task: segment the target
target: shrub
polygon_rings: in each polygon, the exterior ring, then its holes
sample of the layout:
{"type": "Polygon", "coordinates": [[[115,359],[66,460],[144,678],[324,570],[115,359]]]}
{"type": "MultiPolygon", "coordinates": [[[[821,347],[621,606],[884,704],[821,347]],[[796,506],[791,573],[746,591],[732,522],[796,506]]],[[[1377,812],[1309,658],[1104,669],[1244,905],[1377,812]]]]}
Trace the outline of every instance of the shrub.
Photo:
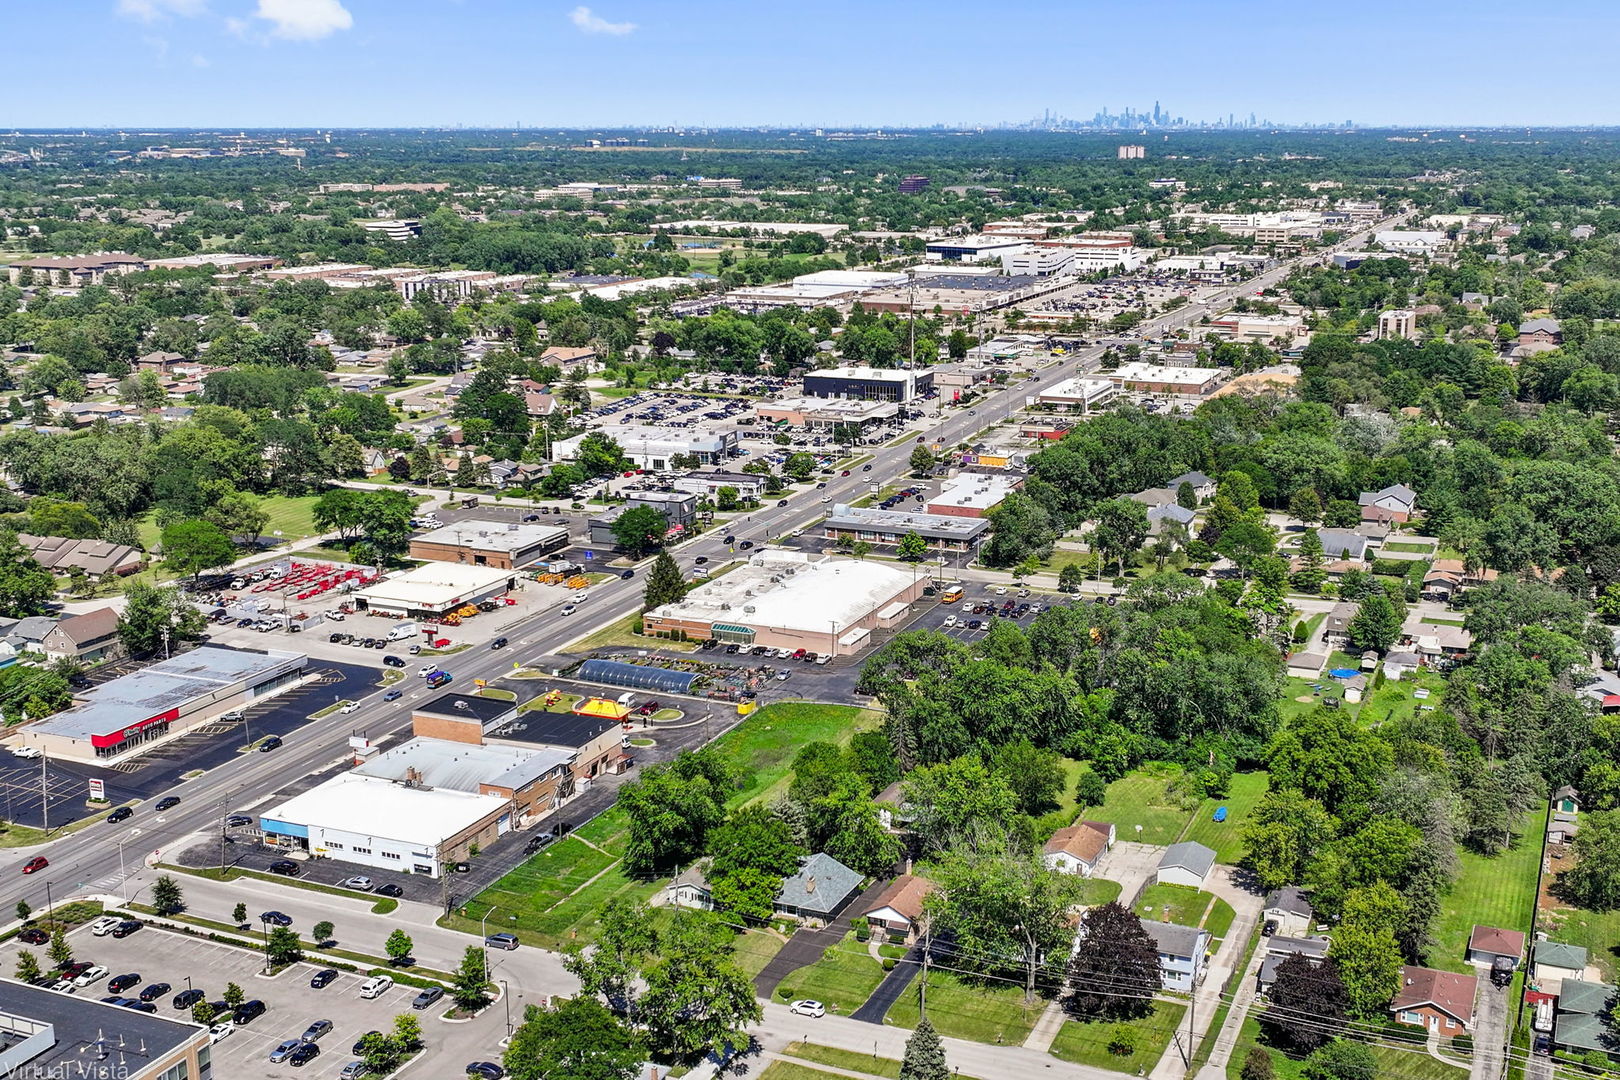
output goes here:
{"type": "Polygon", "coordinates": [[[1110,1031],[1109,1040],[1107,1048],[1109,1053],[1116,1056],[1129,1056],[1137,1050],[1138,1034],[1134,1028],[1124,1024],[1116,1024],[1110,1031]]]}

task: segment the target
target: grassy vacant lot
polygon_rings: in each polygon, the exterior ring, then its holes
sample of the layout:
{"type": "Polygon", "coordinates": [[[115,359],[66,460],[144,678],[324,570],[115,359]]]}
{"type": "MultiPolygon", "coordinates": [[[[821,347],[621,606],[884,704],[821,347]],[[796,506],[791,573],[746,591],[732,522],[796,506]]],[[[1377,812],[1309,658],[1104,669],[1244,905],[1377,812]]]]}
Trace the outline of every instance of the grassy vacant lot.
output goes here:
{"type": "Polygon", "coordinates": [[[586,653],[597,649],[611,647],[628,647],[650,649],[673,652],[692,652],[698,650],[697,642],[683,642],[660,639],[635,633],[633,627],[641,616],[632,613],[578,640],[566,649],[566,653],[586,653]]]}
{"type": "MultiPolygon", "coordinates": [[[[291,497],[283,496],[267,496],[262,501],[261,506],[270,517],[262,535],[286,542],[298,541],[315,535],[319,532],[313,521],[313,509],[318,496],[291,497]]],[[[157,544],[160,532],[152,514],[148,514],[138,523],[138,534],[144,546],[149,550],[157,544]]]]}
{"type": "Polygon", "coordinates": [[[1104,1021],[1086,1022],[1065,1020],[1049,1051],[1064,1061],[1127,1073],[1152,1070],[1161,1058],[1186,1010],[1184,1004],[1156,1001],[1151,1015],[1140,1020],[1116,1023],[1104,1021]],[[1135,1051],[1126,1055],[1116,1055],[1108,1049],[1116,1028],[1129,1030],[1135,1035],[1135,1051]]]}
{"type": "Polygon", "coordinates": [[[734,798],[734,803],[771,798],[786,784],[793,758],[804,744],[820,741],[844,744],[858,731],[876,727],[881,718],[877,712],[853,707],[794,702],[784,702],[770,705],[750,715],[737,727],[718,740],[717,745],[751,776],[748,783],[734,798]]]}
{"type": "Polygon", "coordinates": [[[1226,798],[1205,800],[1196,813],[1192,825],[1182,839],[1199,842],[1217,852],[1217,861],[1227,864],[1238,864],[1245,852],[1240,833],[1258,802],[1269,788],[1269,774],[1263,771],[1233,775],[1226,798]],[[1228,811],[1227,819],[1219,824],[1213,820],[1214,812],[1223,805],[1228,811]]]}
{"type": "MultiPolygon", "coordinates": [[[[1429,1055],[1421,1041],[1410,1042],[1385,1040],[1372,1045],[1372,1049],[1378,1060],[1378,1080],[1464,1080],[1469,1075],[1466,1068],[1444,1064],[1429,1055]]],[[[1245,1020],[1227,1067],[1227,1080],[1241,1080],[1242,1064],[1250,1048],[1258,1044],[1259,1024],[1252,1011],[1245,1020]]],[[[1279,1050],[1271,1049],[1271,1058],[1276,1080],[1301,1080],[1303,1060],[1292,1058],[1279,1050]]],[[[1421,1038],[1421,1033],[1414,1030],[1414,1034],[1421,1038]]]]}
{"type": "Polygon", "coordinates": [[[1449,893],[1444,898],[1435,929],[1436,947],[1430,957],[1432,967],[1469,974],[1473,970],[1465,961],[1466,947],[1473,925],[1480,924],[1529,933],[1540,865],[1540,839],[1547,823],[1544,813],[1530,818],[1514,847],[1495,857],[1487,857],[1459,848],[1460,871],[1449,893]]]}
{"type": "Polygon", "coordinates": [[[1103,807],[1087,809],[1087,819],[1116,823],[1119,840],[1168,845],[1177,842],[1191,815],[1191,811],[1180,805],[1178,797],[1168,791],[1168,786],[1181,775],[1178,767],[1153,762],[1140,770],[1111,783],[1103,807]],[[1135,830],[1138,825],[1143,827],[1139,836],[1135,830]]]}
{"type": "MultiPolygon", "coordinates": [[[[1544,908],[1539,928],[1547,931],[1550,939],[1586,947],[1589,953],[1589,963],[1599,966],[1604,981],[1612,983],[1620,979],[1620,911],[1598,912],[1576,908],[1561,907],[1550,912],[1544,908]]],[[[1561,865],[1554,863],[1555,869],[1567,869],[1574,861],[1566,858],[1561,865]]]]}
{"type": "Polygon", "coordinates": [[[847,1016],[861,1006],[882,981],[884,974],[881,964],[868,953],[866,943],[856,942],[854,932],[850,930],[841,941],[827,948],[821,959],[814,964],[791,973],[778,987],[776,995],[779,1001],[790,1001],[807,998],[821,1001],[831,1013],[847,1016]]]}
{"type": "MultiPolygon", "coordinates": [[[[928,1018],[941,1035],[988,1043],[1021,1045],[1046,1007],[1047,999],[1038,996],[1030,1007],[1025,1008],[1022,987],[1008,983],[969,981],[949,972],[930,969],[926,992],[928,1018]]],[[[919,976],[884,1017],[885,1024],[914,1029],[918,1021],[918,988],[923,978],[919,976]]]]}

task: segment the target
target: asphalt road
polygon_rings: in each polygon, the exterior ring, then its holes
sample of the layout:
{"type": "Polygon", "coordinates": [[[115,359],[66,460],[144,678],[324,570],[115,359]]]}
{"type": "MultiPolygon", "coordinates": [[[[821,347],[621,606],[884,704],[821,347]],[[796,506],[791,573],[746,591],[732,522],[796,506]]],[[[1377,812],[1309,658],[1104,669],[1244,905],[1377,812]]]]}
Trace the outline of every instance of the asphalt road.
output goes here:
{"type": "MultiPolygon", "coordinates": [[[[361,729],[375,741],[409,727],[411,705],[429,692],[417,685],[398,703],[382,703],[380,690],[362,699],[358,713],[333,715],[304,724],[273,754],[237,754],[195,779],[178,783],[172,790],[185,800],[163,816],[137,810],[136,817],[122,825],[95,825],[30,849],[13,851],[13,875],[34,854],[45,854],[52,862],[46,870],[16,880],[14,899],[27,899],[36,909],[46,903],[47,883],[58,900],[66,893],[98,891],[94,883],[122,879],[130,861],[216,828],[223,813],[254,808],[283,787],[288,778],[319,771],[343,759],[349,734],[361,729]]],[[[624,616],[641,601],[641,573],[631,580],[612,579],[590,588],[590,600],[568,619],[541,615],[521,618],[497,631],[511,638],[511,648],[496,652],[478,647],[439,662],[462,686],[476,678],[491,678],[510,669],[515,658],[540,664],[569,643],[624,616]]],[[[850,477],[830,477],[826,489],[809,488],[789,497],[787,507],[768,506],[732,523],[733,538],[758,543],[800,531],[822,517],[821,493],[846,503],[866,493],[868,484],[905,473],[913,442],[871,450],[871,471],[853,470],[850,477]]],[[[1026,398],[1055,382],[1096,365],[1101,345],[1067,357],[1029,379],[984,398],[968,409],[953,409],[928,433],[931,440],[953,445],[1022,409],[1026,398]]],[[[1197,320],[1228,297],[1266,287],[1287,275],[1295,259],[1207,300],[1142,323],[1142,336],[1155,336],[1197,320]]],[[[731,554],[718,529],[680,546],[674,553],[684,568],[692,569],[695,556],[707,556],[711,562],[731,554]]],[[[1383,222],[1347,239],[1340,247],[1351,250],[1383,222]]]]}

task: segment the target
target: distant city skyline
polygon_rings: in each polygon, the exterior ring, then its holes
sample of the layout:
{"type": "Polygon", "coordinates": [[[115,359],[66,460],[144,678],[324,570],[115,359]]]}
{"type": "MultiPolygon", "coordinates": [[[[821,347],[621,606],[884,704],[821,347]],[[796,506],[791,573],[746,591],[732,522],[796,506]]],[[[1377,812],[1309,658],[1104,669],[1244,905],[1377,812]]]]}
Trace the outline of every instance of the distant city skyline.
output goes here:
{"type": "Polygon", "coordinates": [[[5,10],[8,39],[34,51],[65,77],[39,80],[0,109],[0,128],[313,127],[623,128],[648,127],[896,128],[1038,126],[1055,118],[1083,127],[1127,127],[1119,118],[1166,110],[1150,127],[1252,126],[1465,127],[1620,126],[1619,82],[1605,50],[1567,47],[1620,35],[1620,6],[1589,0],[1536,8],[1500,0],[1368,1],[1353,12],[1279,0],[1164,0],[1141,14],[1084,0],[1027,0],[1003,5],[941,0],[926,6],[826,0],[813,11],[740,0],[697,0],[678,7],[650,0],[179,0],[73,0],[33,5],[14,1],[5,10]],[[1529,42],[1561,43],[1556,80],[1504,76],[1529,42]]]}

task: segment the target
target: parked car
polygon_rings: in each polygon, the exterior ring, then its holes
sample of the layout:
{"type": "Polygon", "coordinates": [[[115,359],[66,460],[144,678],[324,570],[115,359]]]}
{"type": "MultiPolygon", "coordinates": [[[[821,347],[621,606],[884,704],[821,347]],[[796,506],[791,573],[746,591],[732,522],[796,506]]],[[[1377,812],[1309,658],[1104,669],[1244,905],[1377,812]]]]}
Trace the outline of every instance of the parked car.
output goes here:
{"type": "Polygon", "coordinates": [[[362,1080],[367,1075],[368,1071],[364,1061],[354,1060],[346,1064],[339,1074],[339,1080],[362,1080]]]}
{"type": "Polygon", "coordinates": [[[149,984],[143,988],[138,999],[143,1002],[152,1002],[166,995],[171,989],[170,984],[165,982],[157,982],[149,984]]]}
{"type": "Polygon", "coordinates": [[[380,996],[394,985],[394,980],[388,975],[378,975],[367,979],[360,988],[360,996],[365,999],[373,999],[380,996]]]}
{"type": "Polygon", "coordinates": [[[825,1007],[821,1002],[809,999],[794,1001],[790,1006],[790,1013],[816,1018],[825,1016],[825,1007]]]}
{"type": "Polygon", "coordinates": [[[429,987],[424,989],[416,995],[412,1002],[413,1009],[422,1010],[431,1006],[440,1000],[444,994],[443,987],[429,987]]]}
{"type": "Polygon", "coordinates": [[[302,1066],[321,1054],[318,1045],[312,1042],[302,1042],[287,1058],[287,1062],[294,1066],[302,1066]]]}
{"type": "Polygon", "coordinates": [[[121,920],[114,916],[103,916],[94,921],[90,928],[92,935],[99,937],[105,936],[115,929],[121,920]]]}
{"type": "Polygon", "coordinates": [[[203,1000],[206,996],[203,990],[194,988],[189,988],[176,994],[171,1001],[171,1006],[177,1010],[185,1011],[189,1010],[197,1003],[203,1000]]]}
{"type": "Polygon", "coordinates": [[[235,1025],[229,1020],[213,1024],[209,1029],[210,1045],[215,1044],[230,1036],[235,1031],[235,1025]]]}
{"type": "Polygon", "coordinates": [[[242,814],[231,814],[225,820],[226,827],[245,827],[254,824],[254,818],[248,815],[242,814]]]}
{"type": "Polygon", "coordinates": [[[303,1041],[310,1042],[315,1042],[333,1030],[333,1025],[331,1021],[326,1019],[318,1019],[310,1024],[302,1036],[303,1041]]]}
{"type": "Polygon", "coordinates": [[[342,887],[364,892],[370,892],[374,887],[374,881],[365,875],[356,875],[346,879],[341,883],[342,887]]]}
{"type": "Polygon", "coordinates": [[[118,925],[112,930],[111,936],[116,939],[125,938],[140,930],[144,924],[137,920],[121,920],[118,925]]]}
{"type": "Polygon", "coordinates": [[[75,986],[82,989],[108,976],[109,972],[105,966],[93,965],[71,980],[75,986]]]}
{"type": "Polygon", "coordinates": [[[20,940],[27,944],[40,945],[46,944],[50,939],[50,935],[37,927],[28,927],[19,932],[18,936],[20,940]]]}
{"type": "Polygon", "coordinates": [[[510,933],[499,933],[490,935],[485,938],[485,946],[510,951],[518,948],[519,942],[516,936],[510,933]]]}
{"type": "Polygon", "coordinates": [[[137,973],[128,973],[116,976],[109,980],[107,988],[115,993],[120,993],[143,982],[142,977],[137,973]]]}
{"type": "Polygon", "coordinates": [[[235,1009],[232,1018],[233,1023],[239,1026],[247,1024],[265,1013],[266,1007],[260,999],[251,999],[244,1002],[235,1009]]]}
{"type": "Polygon", "coordinates": [[[393,898],[398,898],[403,896],[403,889],[396,884],[389,883],[378,886],[374,891],[374,895],[393,898]]]}
{"type": "Polygon", "coordinates": [[[284,876],[296,876],[300,871],[299,864],[290,860],[276,860],[269,864],[268,870],[272,873],[284,876]]]}
{"type": "Polygon", "coordinates": [[[310,985],[312,989],[321,989],[328,985],[337,979],[338,973],[335,969],[327,968],[318,972],[311,978],[310,985]]]}
{"type": "Polygon", "coordinates": [[[270,1052],[269,1059],[272,1063],[280,1063],[286,1061],[293,1051],[301,1045],[301,1040],[295,1039],[288,1039],[283,1041],[270,1052]]]}
{"type": "Polygon", "coordinates": [[[476,1077],[480,1080],[501,1080],[505,1075],[504,1071],[500,1066],[488,1061],[476,1061],[468,1064],[465,1071],[468,1076],[476,1077]]]}

